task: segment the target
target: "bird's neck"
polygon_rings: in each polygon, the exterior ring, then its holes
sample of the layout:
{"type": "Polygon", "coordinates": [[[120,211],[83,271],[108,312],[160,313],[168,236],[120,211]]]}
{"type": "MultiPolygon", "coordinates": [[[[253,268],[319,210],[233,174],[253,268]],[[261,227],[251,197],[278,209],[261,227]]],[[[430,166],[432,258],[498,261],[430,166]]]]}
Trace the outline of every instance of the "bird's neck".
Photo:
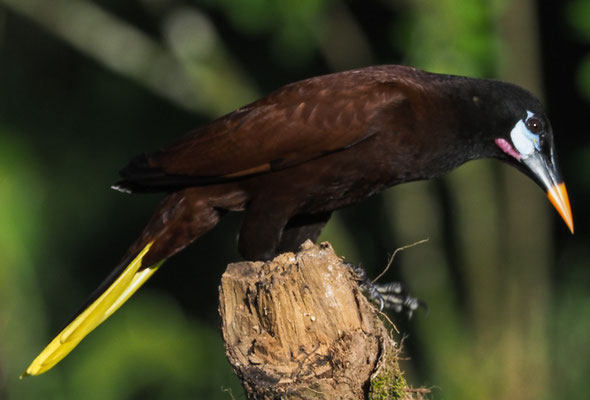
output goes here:
{"type": "Polygon", "coordinates": [[[414,174],[411,179],[429,179],[441,176],[447,173],[468,161],[486,157],[493,140],[487,140],[493,136],[493,130],[499,129],[497,119],[492,116],[495,110],[489,105],[496,103],[488,91],[489,81],[440,75],[432,81],[431,86],[416,94],[416,101],[412,107],[416,123],[413,130],[407,133],[410,144],[407,149],[416,158],[414,170],[407,172],[414,174]]]}

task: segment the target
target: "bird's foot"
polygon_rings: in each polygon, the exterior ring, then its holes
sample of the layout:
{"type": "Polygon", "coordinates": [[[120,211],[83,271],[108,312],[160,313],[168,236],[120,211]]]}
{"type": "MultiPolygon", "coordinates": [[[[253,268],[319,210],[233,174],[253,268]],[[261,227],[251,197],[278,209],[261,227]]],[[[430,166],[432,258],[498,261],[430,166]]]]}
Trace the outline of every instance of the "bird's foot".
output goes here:
{"type": "Polygon", "coordinates": [[[374,303],[379,306],[379,310],[390,309],[397,313],[406,313],[410,319],[414,312],[421,307],[428,311],[428,305],[423,301],[409,295],[400,282],[392,282],[380,284],[374,283],[368,278],[365,270],[361,267],[349,263],[345,263],[356,274],[361,291],[374,303]]]}

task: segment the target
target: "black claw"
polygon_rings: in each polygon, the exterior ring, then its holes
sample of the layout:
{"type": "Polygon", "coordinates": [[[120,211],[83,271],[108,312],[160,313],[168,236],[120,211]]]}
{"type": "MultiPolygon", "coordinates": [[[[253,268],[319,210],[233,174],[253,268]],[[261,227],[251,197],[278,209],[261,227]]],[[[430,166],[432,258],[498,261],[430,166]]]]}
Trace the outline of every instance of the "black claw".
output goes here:
{"type": "Polygon", "coordinates": [[[357,277],[361,291],[373,302],[379,304],[379,310],[390,309],[397,313],[406,312],[410,319],[414,312],[421,307],[428,311],[428,307],[426,303],[409,295],[404,289],[402,284],[398,282],[393,282],[382,284],[374,284],[367,276],[366,271],[362,268],[353,264],[344,263],[353,270],[357,277]]]}

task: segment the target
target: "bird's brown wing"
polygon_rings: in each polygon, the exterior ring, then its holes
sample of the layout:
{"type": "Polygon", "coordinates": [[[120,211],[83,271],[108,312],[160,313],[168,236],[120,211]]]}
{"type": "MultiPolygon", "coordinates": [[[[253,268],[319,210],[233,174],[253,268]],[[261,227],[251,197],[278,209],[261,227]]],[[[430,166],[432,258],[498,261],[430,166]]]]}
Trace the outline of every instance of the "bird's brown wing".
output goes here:
{"type": "MultiPolygon", "coordinates": [[[[161,189],[176,185],[200,185],[238,179],[252,175],[281,169],[302,163],[329,153],[345,149],[368,138],[376,132],[375,118],[380,112],[406,99],[397,85],[373,80],[354,85],[352,81],[338,82],[334,75],[312,79],[289,85],[256,102],[235,111],[191,133],[169,147],[150,155],[137,158],[120,172],[126,181],[148,188],[161,189]]],[[[130,185],[132,192],[138,188],[130,185]]]]}

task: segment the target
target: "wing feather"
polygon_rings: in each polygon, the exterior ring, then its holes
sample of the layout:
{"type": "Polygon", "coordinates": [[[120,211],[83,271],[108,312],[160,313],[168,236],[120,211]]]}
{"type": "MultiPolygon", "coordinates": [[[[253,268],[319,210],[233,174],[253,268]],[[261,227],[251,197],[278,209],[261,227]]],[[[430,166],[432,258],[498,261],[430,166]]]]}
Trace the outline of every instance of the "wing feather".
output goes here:
{"type": "Polygon", "coordinates": [[[351,147],[376,133],[376,128],[372,122],[378,114],[393,104],[397,104],[405,99],[402,87],[389,80],[384,81],[381,76],[359,76],[350,71],[311,79],[286,86],[264,98],[218,119],[206,126],[196,130],[165,149],[150,155],[138,157],[120,172],[131,192],[143,185],[156,188],[178,185],[200,185],[245,178],[252,175],[286,168],[337,151],[351,147]]]}

